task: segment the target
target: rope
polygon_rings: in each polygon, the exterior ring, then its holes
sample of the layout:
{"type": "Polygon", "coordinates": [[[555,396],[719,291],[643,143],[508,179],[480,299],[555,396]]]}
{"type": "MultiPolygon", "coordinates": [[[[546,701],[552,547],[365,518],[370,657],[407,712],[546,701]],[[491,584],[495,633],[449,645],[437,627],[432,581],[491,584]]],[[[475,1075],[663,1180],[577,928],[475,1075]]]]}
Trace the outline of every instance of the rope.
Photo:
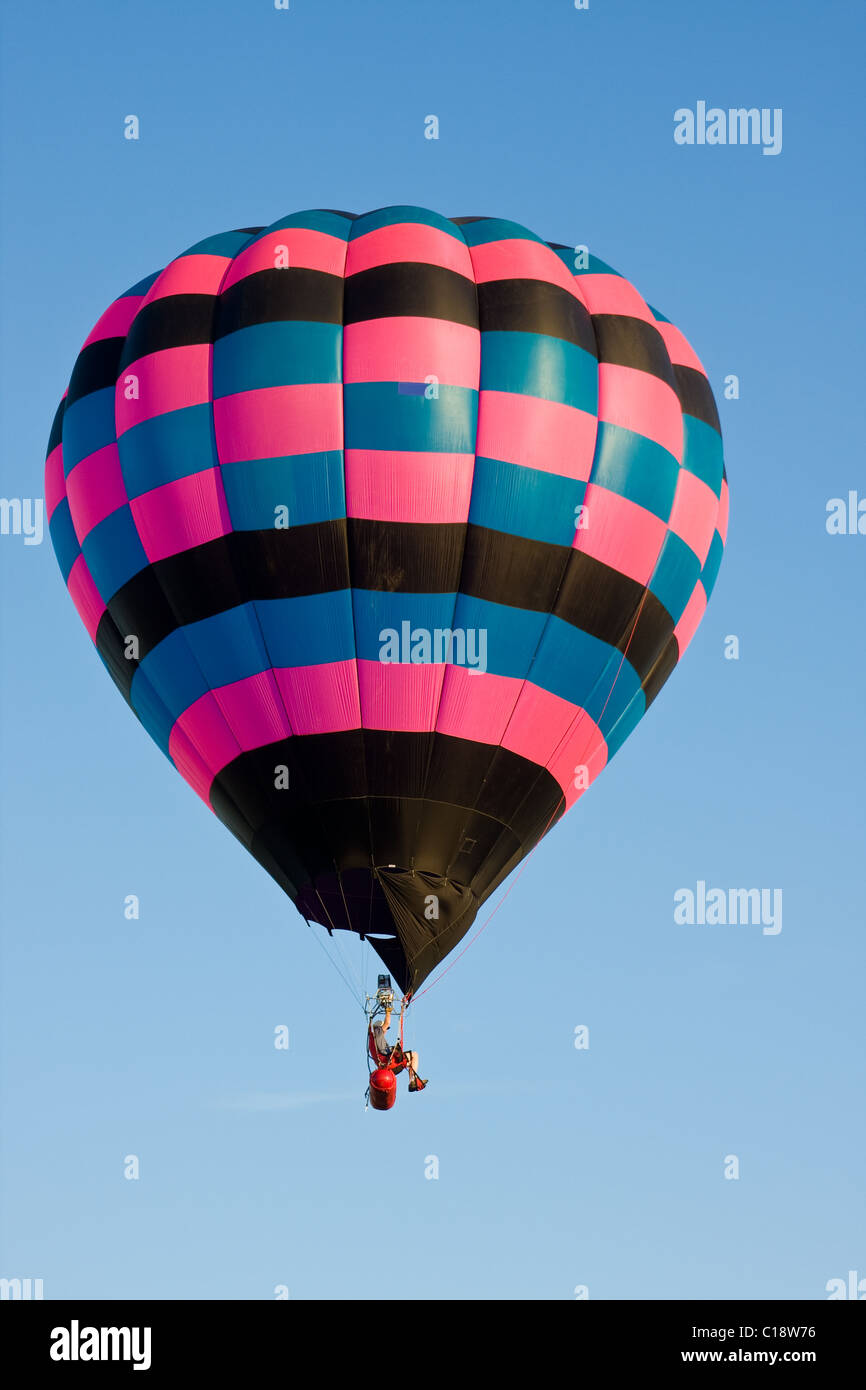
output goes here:
{"type": "Polygon", "coordinates": [[[304,918],[314,938],[319,945],[331,965],[337,972],[349,992],[355,1003],[363,1009],[355,990],[330,954],[309,920],[304,918]]]}

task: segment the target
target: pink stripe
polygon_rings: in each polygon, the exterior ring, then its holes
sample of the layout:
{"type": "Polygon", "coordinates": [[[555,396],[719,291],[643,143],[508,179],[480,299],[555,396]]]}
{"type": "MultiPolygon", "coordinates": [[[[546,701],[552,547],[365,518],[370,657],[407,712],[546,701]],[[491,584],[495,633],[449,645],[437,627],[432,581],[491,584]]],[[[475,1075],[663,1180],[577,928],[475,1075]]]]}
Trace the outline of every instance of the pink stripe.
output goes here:
{"type": "MultiPolygon", "coordinates": [[[[187,764],[197,780],[200,775],[206,780],[205,791],[198,794],[204,795],[214,776],[238,756],[242,749],[228,724],[215,693],[207,691],[174,722],[169,739],[169,754],[188,781],[187,764]]],[[[261,743],[272,741],[263,735],[261,743]]],[[[193,783],[199,791],[197,782],[193,783]]]]}
{"type": "Polygon", "coordinates": [[[650,373],[624,366],[599,362],[599,419],[643,435],[665,448],[681,463],[683,455],[683,436],[682,407],[678,396],[670,386],[650,373]]]}
{"type": "Polygon", "coordinates": [[[387,663],[360,659],[357,663],[363,726],[370,729],[413,731],[430,731],[434,728],[440,693],[446,668],[443,664],[421,663],[417,664],[387,663]]]}
{"type": "Polygon", "coordinates": [[[151,563],[202,544],[231,532],[232,528],[218,468],[204,470],[161,486],[141,495],[130,502],[134,523],[148,559],[151,563]]]}
{"type": "Polygon", "coordinates": [[[198,294],[214,295],[219,291],[226,268],[231,263],[228,257],[203,253],[179,256],[163,270],[146,295],[144,303],[149,304],[164,297],[181,294],[198,294]]]}
{"type": "Polygon", "coordinates": [[[246,751],[289,737],[293,731],[276,676],[271,669],[219,688],[214,694],[221,711],[241,750],[246,751]]]}
{"type": "Polygon", "coordinates": [[[438,731],[451,736],[497,746],[501,743],[524,685],[523,678],[504,677],[489,673],[474,673],[461,667],[449,666],[446,671],[436,725],[438,731]]]}
{"type": "Polygon", "coordinates": [[[729,522],[729,491],[727,480],[723,477],[721,488],[718,515],[716,526],[719,532],[723,545],[726,544],[728,526],[729,522]]]}
{"type": "Polygon", "coordinates": [[[402,262],[424,263],[449,269],[471,280],[473,276],[472,258],[465,242],[440,229],[421,223],[403,222],[372,230],[349,242],[345,273],[347,277],[378,266],[402,262]]]}
{"type": "Polygon", "coordinates": [[[552,249],[543,243],[515,238],[482,244],[471,248],[472,263],[476,282],[480,284],[495,280],[516,278],[540,280],[557,285],[576,298],[581,299],[581,289],[568,269],[552,249]]]}
{"type": "Polygon", "coordinates": [[[425,731],[435,728],[455,737],[506,748],[550,771],[562,787],[569,805],[580,793],[574,786],[576,759],[588,766],[590,783],[606,763],[606,744],[597,726],[582,709],[520,679],[470,673],[459,667],[378,663],[352,660],[319,666],[267,671],[209,692],[194,702],[176,721],[169,740],[169,754],[185,778],[206,801],[213,778],[242,752],[250,751],[292,735],[335,732],[362,726],[357,686],[359,677],[365,727],[425,731]],[[286,704],[290,728],[281,705],[286,704]]]}
{"type": "Polygon", "coordinates": [[[718,500],[711,488],[685,468],[681,468],[671,514],[668,525],[691,549],[697,556],[702,567],[705,562],[713,537],[719,506],[718,500]]]}
{"type": "Polygon", "coordinates": [[[289,269],[304,268],[343,277],[347,243],[341,238],[317,231],[301,228],[280,228],[271,230],[236,256],[222,285],[223,293],[234,284],[250,275],[260,271],[284,268],[287,257],[289,269]]]}
{"type": "Polygon", "coordinates": [[[469,515],[474,468],[474,455],[425,452],[373,451],[345,450],[346,502],[348,516],[383,521],[443,523],[464,523],[469,515]]]}
{"type": "Polygon", "coordinates": [[[410,316],[368,320],[347,325],[343,334],[343,380],[345,384],[364,382],[422,383],[433,375],[439,384],[455,385],[477,390],[480,379],[480,334],[477,329],[445,320],[410,316]]]}
{"type": "Polygon", "coordinates": [[[699,580],[674,631],[674,635],[678,643],[680,659],[691,641],[697,629],[707,607],[707,596],[702,584],[699,580]]]}
{"type": "Polygon", "coordinates": [[[489,673],[473,674],[459,667],[447,667],[436,728],[445,734],[493,746],[502,746],[549,770],[562,787],[569,805],[581,794],[574,785],[576,761],[580,761],[588,766],[588,784],[594,779],[607,761],[607,746],[598,726],[580,707],[519,678],[502,677],[489,673]]]}
{"type": "Polygon", "coordinates": [[[342,383],[318,383],[254,389],[214,400],[214,422],[218,453],[222,463],[340,449],[343,445],[342,383]]]}
{"type": "Polygon", "coordinates": [[[118,438],[127,430],[143,421],[177,410],[207,403],[210,397],[210,369],[212,349],[211,344],[195,344],[159,350],[137,360],[125,368],[116,385],[115,400],[116,433],[118,438]],[[137,399],[128,399],[132,377],[136,380],[137,399]]]}
{"type": "Polygon", "coordinates": [[[598,423],[595,416],[568,405],[513,393],[484,390],[479,395],[477,454],[483,456],[586,482],[590,477],[598,423]]]}
{"type": "Polygon", "coordinates": [[[58,504],[62,501],[66,494],[66,486],[63,469],[62,442],[57,444],[46,458],[44,484],[46,510],[49,521],[58,504]]]}
{"type": "Polygon", "coordinates": [[[292,732],[274,672],[268,670],[207,692],[192,704],[176,721],[169,740],[169,752],[174,758],[173,741],[178,734],[184,734],[194,745],[213,777],[242,752],[249,751],[289,737],[292,732]]]}
{"type": "Polygon", "coordinates": [[[596,484],[590,484],[587,488],[584,502],[586,527],[575,531],[574,548],[589,555],[643,585],[648,584],[667,533],[666,523],[638,504],[596,484]]]}
{"type": "Polygon", "coordinates": [[[361,727],[356,662],[352,659],[335,663],[264,671],[204,694],[177,719],[174,729],[181,729],[195,741],[214,775],[242,750],[248,751],[291,736],[342,731],[361,727]]]}
{"type": "Polygon", "coordinates": [[[72,521],[80,545],[90,531],[110,514],[128,502],[128,498],[121,470],[117,445],[112,443],[84,458],[73,468],[66,483],[72,521]]]}
{"type": "Polygon", "coordinates": [[[588,770],[588,784],[593,782],[607,762],[607,745],[598,726],[585,709],[526,681],[501,745],[549,770],[566,793],[566,803],[570,806],[586,788],[575,788],[575,759],[579,755],[588,770]]]}
{"type": "Polygon", "coordinates": [[[204,797],[214,777],[242,752],[254,750],[295,735],[340,731],[361,727],[355,660],[317,666],[268,670],[207,692],[186,709],[176,720],[169,739],[169,754],[180,768],[180,760],[190,759],[191,770],[205,790],[195,787],[204,797]]]}
{"type": "Polygon", "coordinates": [[[580,707],[527,681],[523,686],[507,730],[502,740],[502,746],[542,766],[547,766],[551,759],[561,754],[560,743],[573,732],[576,721],[582,725],[585,742],[592,730],[598,731],[594,723],[580,707]]]}
{"type": "Polygon", "coordinates": [[[278,669],[275,673],[281,695],[296,735],[342,731],[361,727],[361,719],[356,662],[351,659],[343,661],[312,666],[278,669]]]}
{"type": "Polygon", "coordinates": [[[130,326],[144,299],[142,295],[122,297],[113,302],[100,318],[83,345],[82,351],[94,342],[116,337],[125,338],[130,326]]]}
{"type": "Polygon", "coordinates": [[[176,723],[170,737],[170,756],[180,774],[198,795],[210,806],[209,793],[214,776],[205,760],[184,732],[178,728],[176,723]]]}
{"type": "Polygon", "coordinates": [[[656,321],[655,325],[663,338],[672,363],[689,367],[694,369],[706,376],[705,370],[701,362],[681,331],[672,324],[660,321],[656,321]]]}
{"type": "Polygon", "coordinates": [[[80,617],[94,643],[101,618],[106,609],[106,605],[99,594],[83,555],[79,555],[71,568],[67,581],[67,587],[80,617]]]}
{"type": "Polygon", "coordinates": [[[658,327],[647,305],[631,283],[618,275],[598,273],[599,274],[583,274],[578,277],[583,297],[587,306],[592,314],[612,314],[636,317],[658,327]]]}
{"type": "Polygon", "coordinates": [[[585,711],[580,711],[570,731],[548,764],[548,770],[563,790],[567,809],[575,803],[587,788],[574,783],[585,781],[590,786],[607,764],[608,754],[607,743],[599,728],[585,711]]]}

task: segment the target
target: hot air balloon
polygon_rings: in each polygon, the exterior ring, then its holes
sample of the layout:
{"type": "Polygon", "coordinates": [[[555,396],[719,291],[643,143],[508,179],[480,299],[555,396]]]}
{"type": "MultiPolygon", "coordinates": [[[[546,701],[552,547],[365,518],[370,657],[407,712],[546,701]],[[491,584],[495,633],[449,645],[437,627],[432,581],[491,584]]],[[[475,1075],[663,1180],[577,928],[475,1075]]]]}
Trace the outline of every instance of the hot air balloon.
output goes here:
{"type": "Polygon", "coordinates": [[[66,585],[104,664],[142,724],[193,789],[286,892],[308,922],[366,938],[408,996],[465,936],[483,903],[592,782],[641,719],[694,635],[719,571],[729,506],[718,414],[704,369],[681,332],[603,261],[498,218],[447,218],[420,207],[392,207],[361,215],[320,209],[204,239],[120,296],[101,317],[80,352],[50,437],[45,484],[52,539],[66,585]]]}

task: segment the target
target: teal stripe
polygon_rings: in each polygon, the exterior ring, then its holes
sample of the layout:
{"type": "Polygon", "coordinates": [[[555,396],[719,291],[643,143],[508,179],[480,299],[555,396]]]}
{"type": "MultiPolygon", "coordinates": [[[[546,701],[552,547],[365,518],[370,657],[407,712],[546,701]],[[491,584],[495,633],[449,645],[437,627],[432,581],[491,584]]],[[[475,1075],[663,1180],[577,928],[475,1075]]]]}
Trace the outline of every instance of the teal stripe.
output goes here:
{"type": "Polygon", "coordinates": [[[221,473],[233,530],[260,530],[273,528],[278,518],[282,521],[282,508],[288,508],[288,525],[294,527],[346,517],[344,471],[342,450],[229,463],[222,466],[221,473]]]}
{"type": "Polygon", "coordinates": [[[478,395],[476,391],[463,387],[439,385],[437,399],[427,399],[425,395],[408,394],[399,390],[400,382],[386,383],[355,383],[344,386],[345,447],[355,449],[474,453],[477,430],[478,395]]]}
{"type": "Polygon", "coordinates": [[[512,239],[532,241],[542,245],[548,245],[545,241],[523,225],[507,220],[495,218],[489,218],[476,222],[465,224],[458,229],[469,246],[473,247],[499,241],[512,239]]]}
{"type": "MultiPolygon", "coordinates": [[[[151,738],[175,766],[169,752],[170,735],[177,716],[169,707],[139,666],[133,677],[128,698],[132,709],[151,738]]],[[[110,669],[103,657],[103,663],[112,675],[110,669]]],[[[182,706],[177,713],[181,714],[186,706],[182,706]]]]}
{"type": "Polygon", "coordinates": [[[462,241],[461,230],[443,216],[429,209],[410,205],[397,205],[376,210],[362,216],[351,224],[350,240],[354,240],[363,235],[375,230],[404,223],[418,224],[433,227],[448,234],[456,240],[462,241]]]}
{"type": "Polygon", "coordinates": [[[684,446],[683,467],[706,483],[718,497],[720,497],[723,472],[723,447],[721,438],[717,431],[710,425],[689,415],[683,414],[684,446]]]}
{"type": "Polygon", "coordinates": [[[512,678],[528,678],[539,687],[579,705],[605,730],[612,728],[641,691],[637,673],[615,648],[549,614],[526,611],[460,594],[404,594],[346,589],[330,593],[255,602],[256,621],[251,621],[252,605],[245,604],[175,630],[146,655],[133,678],[130,696],[134,708],[158,742],[165,746],[174,720],[206,692],[274,667],[308,666],[354,659],[381,661],[390,634],[396,634],[396,659],[412,655],[412,632],[424,631],[434,642],[436,630],[464,633],[465,649],[459,643],[450,650],[453,663],[512,678]]]}
{"type": "Polygon", "coordinates": [[[116,510],[94,527],[84,539],[82,549],[86,563],[100,596],[106,604],[136,573],[148,566],[148,559],[135,526],[129,505],[125,505],[116,510]]]}
{"type": "Polygon", "coordinates": [[[551,615],[537,653],[527,677],[535,684],[566,700],[579,704],[603,730],[611,728],[640,689],[639,677],[627,658],[622,660],[618,651],[602,640],[551,615]]]}
{"type": "Polygon", "coordinates": [[[342,329],[340,325],[319,322],[289,321],[259,324],[241,329],[215,341],[213,357],[213,390],[215,398],[253,389],[295,384],[340,382],[342,374],[342,329]]]}
{"type": "Polygon", "coordinates": [[[715,531],[705,563],[700,577],[708,599],[713,591],[718,575],[723,555],[724,547],[719,531],[715,531]]]}
{"type": "Polygon", "coordinates": [[[608,720],[606,711],[602,726],[608,749],[608,763],[631,734],[646,712],[646,697],[642,689],[638,689],[634,694],[629,704],[618,716],[615,722],[611,725],[608,720]]]}
{"type": "Polygon", "coordinates": [[[288,215],[273,223],[256,238],[257,241],[263,240],[278,230],[294,228],[320,232],[347,242],[353,225],[352,218],[343,217],[339,213],[318,209],[311,209],[288,215]]]}
{"type": "Polygon", "coordinates": [[[65,583],[67,583],[71,569],[81,554],[81,550],[72,522],[68,499],[64,496],[54,510],[49,525],[49,531],[56,557],[65,583]]]}
{"type": "Polygon", "coordinates": [[[700,564],[698,558],[688,545],[672,531],[668,531],[648,587],[665,607],[676,625],[683,613],[699,578],[700,564]]]}
{"type": "MultiPolygon", "coordinates": [[[[234,259],[245,246],[254,240],[254,236],[249,233],[234,231],[228,231],[205,238],[184,251],[183,256],[202,255],[212,255],[234,259]]],[[[179,256],[176,260],[184,258],[179,256]]]]}
{"type": "Polygon", "coordinates": [[[640,505],[664,521],[670,517],[679,474],[679,465],[675,457],[660,445],[633,431],[605,422],[600,422],[591,481],[640,505]]]}
{"type": "Polygon", "coordinates": [[[622,278],[613,268],[590,252],[587,258],[588,264],[581,268],[575,268],[575,251],[573,247],[553,248],[555,253],[571,273],[576,277],[593,274],[606,274],[622,278]]]}
{"type": "Polygon", "coordinates": [[[161,271],[157,271],[138,282],[121,296],[119,298],[135,297],[144,296],[162,273],[161,271]]]}
{"type": "Polygon", "coordinates": [[[65,409],[62,424],[62,437],[64,476],[68,478],[74,466],[84,458],[104,447],[115,442],[115,387],[107,387],[82,397],[75,401],[65,409]]]}
{"type": "Polygon", "coordinates": [[[571,546],[574,542],[578,507],[583,504],[587,486],[586,482],[477,455],[474,469],[469,520],[471,524],[549,544],[571,546]]]}
{"type": "Polygon", "coordinates": [[[121,470],[128,495],[131,499],[162,485],[216,466],[211,404],[205,403],[168,412],[140,423],[124,433],[118,441],[121,470]]]}
{"type": "Polygon", "coordinates": [[[496,331],[482,333],[480,386],[482,390],[492,390],[516,393],[569,405],[596,415],[598,400],[598,364],[595,358],[578,346],[560,339],[541,334],[496,331]]]}

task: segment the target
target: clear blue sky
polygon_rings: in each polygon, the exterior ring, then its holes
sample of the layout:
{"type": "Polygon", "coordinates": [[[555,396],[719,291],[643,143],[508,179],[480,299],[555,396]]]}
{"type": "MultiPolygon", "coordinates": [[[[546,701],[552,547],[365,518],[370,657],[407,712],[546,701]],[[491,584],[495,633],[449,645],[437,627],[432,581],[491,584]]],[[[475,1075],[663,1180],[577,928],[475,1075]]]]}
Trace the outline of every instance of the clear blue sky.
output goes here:
{"type": "Polygon", "coordinates": [[[595,0],[581,13],[567,0],[293,0],[287,13],[262,0],[89,0],[72,6],[6,5],[2,18],[2,495],[41,497],[44,452],[54,411],[90,326],[113,298],[203,236],[317,206],[364,210],[398,202],[515,219],[554,241],[587,243],[688,334],[719,397],[731,494],[729,546],[707,616],[680,669],[603,777],[539,848],[487,931],[413,1012],[411,1034],[432,1086],[384,1116],[365,1111],[362,1015],[292,905],[178,777],[120,700],[72,607],[50,548],[2,535],[2,1275],[43,1278],[46,1297],[270,1298],[281,1283],[297,1298],[352,1298],[369,1294],[372,1269],[392,1268],[395,1294],[423,1297],[569,1299],[580,1283],[596,1298],[822,1298],[827,1280],[866,1270],[863,1212],[864,536],[828,536],[826,501],[866,487],[864,460],[862,9],[846,0],[733,0],[721,7],[680,0],[595,0]],[[783,108],[783,150],[675,145],[673,112],[697,103],[783,108]],[[712,886],[782,888],[784,928],[676,926],[672,895],[702,879],[712,886]],[[140,1156],[140,1181],[123,1180],[124,1155],[140,1156]],[[740,376],[740,400],[721,398],[725,374],[740,376]],[[138,144],[121,137],[129,113],[142,121],[138,144]],[[123,919],[126,894],[140,895],[140,921],[123,919]],[[423,139],[425,115],[439,115],[440,141],[423,139]],[[289,1052],[272,1047],[277,1024],[291,1028],[289,1052]],[[723,659],[726,635],[739,636],[740,661],[723,659]],[[590,1050],[574,1050],[576,1025],[589,1025],[590,1050]],[[727,1154],[739,1156],[739,1181],[722,1176],[727,1154]],[[424,1179],[426,1156],[439,1157],[439,1180],[424,1179]]]}

